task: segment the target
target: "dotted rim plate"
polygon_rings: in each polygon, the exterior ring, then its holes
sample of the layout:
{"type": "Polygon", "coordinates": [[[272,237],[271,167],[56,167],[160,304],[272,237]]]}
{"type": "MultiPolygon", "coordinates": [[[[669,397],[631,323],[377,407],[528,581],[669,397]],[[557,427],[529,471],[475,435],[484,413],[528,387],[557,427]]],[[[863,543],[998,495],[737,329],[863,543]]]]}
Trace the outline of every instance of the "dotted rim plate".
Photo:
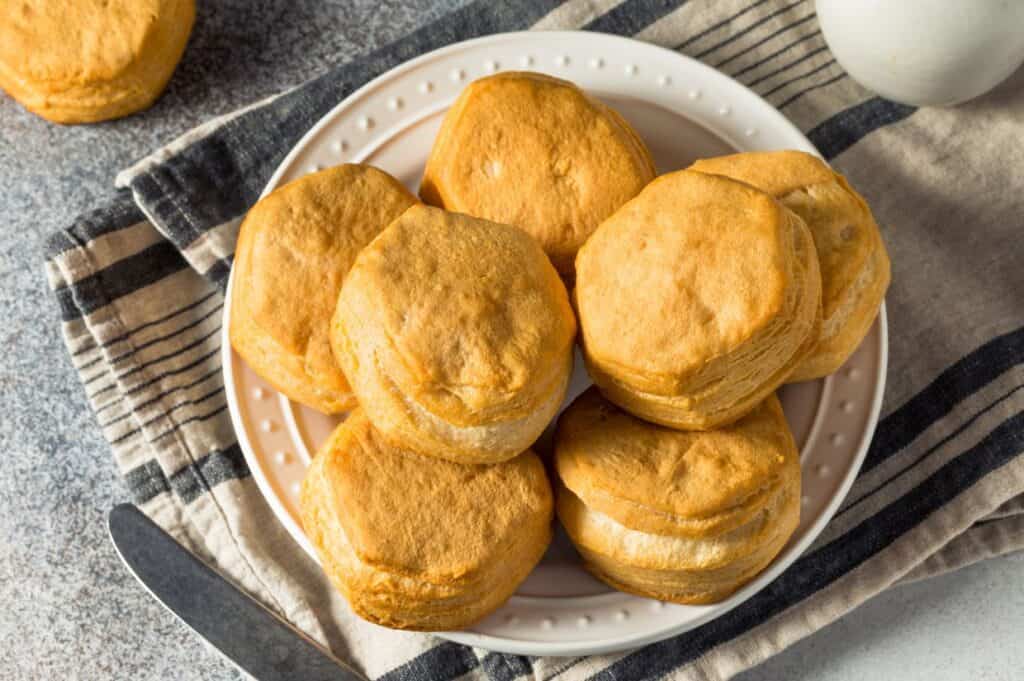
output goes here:
{"type": "MultiPolygon", "coordinates": [[[[503,70],[532,70],[566,78],[613,105],[635,125],[650,146],[661,171],[687,166],[694,158],[737,150],[792,148],[815,152],[813,146],[784,116],[747,88],[705,65],[677,53],[629,38],[582,32],[524,32],[497,35],[455,44],[419,57],[380,76],[346,98],[311,129],[281,163],[263,194],[290,180],[341,162],[369,162],[390,172],[416,191],[423,165],[443,113],[468,81],[503,70]]],[[[861,466],[879,417],[887,364],[887,325],[884,305],[865,341],[840,371],[824,380],[784,387],[780,395],[800,447],[804,481],[801,524],[785,549],[764,572],[727,600],[706,606],[678,606],[611,591],[587,575],[562,536],[520,590],[499,610],[465,631],[436,634],[454,641],[498,651],[532,655],[583,655],[619,651],[660,640],[703,624],[737,606],[769,583],[809,547],[837,510],[861,466]]],[[[222,348],[225,385],[231,417],[253,477],[275,514],[299,545],[316,560],[315,553],[300,525],[297,500],[298,484],[314,450],[337,421],[289,401],[253,373],[232,350],[228,339],[230,305],[225,305],[222,348]]],[[[569,400],[590,383],[578,360],[569,400]]]]}

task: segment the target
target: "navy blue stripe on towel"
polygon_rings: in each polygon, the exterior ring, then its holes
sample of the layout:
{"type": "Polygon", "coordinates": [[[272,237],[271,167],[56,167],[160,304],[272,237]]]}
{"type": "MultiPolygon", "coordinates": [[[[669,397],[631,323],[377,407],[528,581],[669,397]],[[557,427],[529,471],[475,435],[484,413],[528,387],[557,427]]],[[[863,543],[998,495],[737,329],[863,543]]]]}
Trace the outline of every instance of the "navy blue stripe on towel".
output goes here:
{"type": "MultiPolygon", "coordinates": [[[[134,355],[140,351],[159,343],[165,342],[173,338],[175,338],[207,321],[214,315],[222,311],[224,305],[219,303],[215,305],[208,311],[202,314],[202,316],[175,330],[163,335],[155,337],[140,344],[132,346],[132,349],[107,360],[112,367],[126,358],[134,355]]],[[[79,373],[88,366],[88,364],[78,367],[79,373]]]]}
{"type": "Polygon", "coordinates": [[[172,474],[169,479],[170,485],[185,504],[189,503],[222,482],[245,478],[250,474],[238,443],[220,450],[212,451],[180,470],[172,474]]]}
{"type": "Polygon", "coordinates": [[[808,93],[828,86],[842,79],[847,77],[846,71],[841,73],[825,81],[809,86],[786,99],[776,107],[780,110],[790,105],[808,93]]]}
{"type": "Polygon", "coordinates": [[[725,26],[736,19],[748,13],[768,1],[766,0],[757,0],[757,1],[734,14],[687,38],[681,43],[677,45],[674,49],[681,50],[693,43],[725,26]]]}
{"type": "Polygon", "coordinates": [[[172,427],[162,432],[149,440],[150,444],[155,443],[163,438],[173,434],[180,430],[184,426],[209,419],[219,415],[228,409],[228,405],[226,403],[204,414],[191,417],[177,423],[172,427]]]}
{"type": "Polygon", "coordinates": [[[63,253],[85,245],[99,237],[137,224],[145,219],[129,192],[121,191],[107,204],[99,208],[80,215],[70,227],[53,234],[47,240],[45,250],[45,259],[51,259],[63,253]]]}
{"type": "MultiPolygon", "coordinates": [[[[157,364],[170,361],[175,359],[189,351],[200,346],[207,341],[219,335],[221,331],[221,326],[218,326],[206,332],[201,336],[193,340],[187,344],[168,353],[148,360],[114,376],[115,380],[122,381],[128,377],[157,364]]],[[[86,385],[94,379],[90,379],[90,381],[85,381],[86,385]]]]}
{"type": "MultiPolygon", "coordinates": [[[[106,348],[118,343],[126,341],[129,337],[146,329],[165,322],[180,314],[191,310],[203,304],[216,294],[216,292],[211,292],[197,300],[173,311],[157,319],[144,323],[113,338],[111,338],[103,342],[102,347],[106,348]]],[[[82,349],[72,353],[72,357],[78,356],[92,350],[96,349],[96,344],[82,349]]]]}
{"type": "Polygon", "coordinates": [[[495,653],[489,653],[482,658],[482,667],[490,681],[514,681],[519,678],[533,675],[533,668],[529,659],[523,656],[518,655],[495,653]]]}
{"type": "Polygon", "coordinates": [[[719,69],[730,62],[746,54],[776,37],[796,27],[814,19],[818,16],[812,11],[811,13],[779,29],[760,39],[756,42],[737,52],[724,60],[714,64],[714,68],[719,69]]]}
{"type": "Polygon", "coordinates": [[[634,35],[659,19],[686,4],[687,0],[626,0],[603,15],[595,19],[583,27],[584,30],[617,34],[629,36],[634,35]]]}
{"type": "Polygon", "coordinates": [[[829,60],[809,70],[788,78],[761,95],[767,98],[779,91],[792,84],[799,81],[812,76],[832,66],[838,64],[834,58],[829,60]]]}
{"type": "Polygon", "coordinates": [[[908,445],[925,430],[954,409],[959,403],[996,379],[1003,373],[1024,361],[1024,326],[994,338],[962,358],[945,370],[928,385],[880,422],[862,468],[862,472],[870,470],[908,445]]]}
{"type": "Polygon", "coordinates": [[[166,408],[157,415],[139,424],[139,426],[112,440],[110,445],[115,445],[139,433],[143,429],[163,419],[170,420],[173,424],[173,419],[171,419],[171,414],[180,409],[197,406],[219,395],[224,392],[223,386],[219,386],[211,390],[196,398],[184,400],[166,408]]]}
{"type": "Polygon", "coordinates": [[[879,97],[875,97],[836,114],[821,123],[807,133],[809,139],[826,159],[833,159],[871,132],[879,128],[901,121],[915,112],[917,108],[885,100],[879,97]]]}
{"type": "Polygon", "coordinates": [[[94,312],[114,300],[132,293],[186,268],[186,263],[174,245],[166,241],[161,241],[69,285],[61,286],[55,290],[63,321],[70,321],[94,312]]]}
{"type": "MultiPolygon", "coordinates": [[[[132,407],[132,411],[125,412],[121,415],[104,422],[100,422],[100,427],[104,429],[114,425],[119,422],[129,417],[133,417],[147,407],[157,402],[174,393],[188,390],[213,378],[219,379],[221,374],[221,364],[218,362],[214,368],[187,384],[171,388],[132,407]]],[[[102,409],[97,409],[96,412],[97,418],[102,409]]],[[[109,406],[118,403],[115,399],[109,406]]]]}
{"type": "MultiPolygon", "coordinates": [[[[781,8],[761,18],[749,25],[736,32],[729,35],[724,39],[717,43],[693,56],[698,59],[700,59],[733,42],[768,22],[772,19],[793,9],[802,4],[804,0],[796,0],[798,1],[781,8]]],[[[694,39],[689,39],[676,47],[677,50],[690,43],[694,39]]]]}
{"type": "MultiPolygon", "coordinates": [[[[219,344],[209,352],[199,357],[188,364],[172,370],[165,371],[125,390],[110,401],[95,408],[97,414],[115,400],[123,399],[140,391],[166,378],[179,375],[187,372],[220,352],[219,344]]],[[[118,383],[114,382],[86,396],[91,400],[116,388],[118,383]]]]}
{"type": "Polygon", "coordinates": [[[156,460],[150,460],[125,473],[125,479],[136,505],[144,504],[164,492],[174,490],[185,503],[189,503],[218,484],[230,480],[243,479],[250,474],[239,446],[234,444],[222,449],[216,449],[167,477],[156,460]]]}
{"type": "Polygon", "coordinates": [[[481,663],[470,647],[450,642],[443,642],[402,665],[378,678],[377,681],[420,681],[427,679],[434,681],[453,679],[477,668],[481,663]]]}
{"type": "MultiPolygon", "coordinates": [[[[790,49],[822,35],[819,29],[815,31],[801,36],[755,62],[744,67],[729,75],[736,79],[789,51],[790,49]]],[[[789,68],[794,65],[823,51],[828,48],[822,47],[808,54],[804,55],[797,60],[781,67],[746,84],[748,88],[752,87],[769,78],[789,68]]]]}
{"type": "Polygon", "coordinates": [[[871,489],[862,493],[857,499],[847,498],[835,517],[839,517],[850,511],[883,489],[889,484],[912,469],[955,438],[968,429],[982,417],[1022,390],[1024,385],[1017,385],[1002,394],[990,403],[986,405],[955,429],[919,455],[913,460],[903,466],[871,489]]]}
{"type": "Polygon", "coordinates": [[[128,471],[124,475],[125,482],[135,504],[140,505],[149,501],[164,492],[169,492],[171,488],[158,463],[154,458],[128,471]]]}

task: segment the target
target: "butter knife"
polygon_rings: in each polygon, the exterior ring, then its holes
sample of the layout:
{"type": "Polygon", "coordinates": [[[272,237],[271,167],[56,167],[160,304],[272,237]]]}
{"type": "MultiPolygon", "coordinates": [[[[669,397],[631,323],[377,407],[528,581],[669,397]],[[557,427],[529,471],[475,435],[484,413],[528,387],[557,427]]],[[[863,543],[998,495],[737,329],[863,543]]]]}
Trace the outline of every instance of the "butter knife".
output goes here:
{"type": "Polygon", "coordinates": [[[174,539],[131,504],[120,504],[111,511],[108,520],[109,533],[117,551],[125,565],[147,590],[174,615],[226,657],[232,663],[258,681],[365,681],[359,674],[339,661],[310,639],[229,582],[216,571],[177,543],[174,539]]]}

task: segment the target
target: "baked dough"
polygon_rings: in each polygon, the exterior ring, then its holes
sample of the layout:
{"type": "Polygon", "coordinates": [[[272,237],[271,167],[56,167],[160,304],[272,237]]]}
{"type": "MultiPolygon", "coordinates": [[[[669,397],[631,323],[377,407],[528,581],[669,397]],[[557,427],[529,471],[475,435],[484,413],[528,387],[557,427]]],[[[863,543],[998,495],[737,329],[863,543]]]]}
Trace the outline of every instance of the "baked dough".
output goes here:
{"type": "Polygon", "coordinates": [[[536,242],[520,229],[417,204],[398,218],[358,256],[341,289],[331,332],[333,351],[374,426],[395,443],[422,454],[468,463],[488,463],[511,458],[531,445],[553,417],[563,400],[571,368],[575,321],[564,285],[536,242]]]}
{"type": "Polygon", "coordinates": [[[193,0],[9,0],[0,4],[0,86],[30,111],[51,121],[61,123],[87,123],[122,117],[148,107],[163,90],[183,53],[194,21],[195,8],[193,0]]]}
{"type": "Polygon", "coordinates": [[[702,432],[673,430],[639,420],[605,400],[594,387],[580,396],[560,417],[555,442],[556,465],[561,485],[556,508],[563,526],[583,557],[588,570],[617,589],[676,603],[711,603],[727,597],[761,571],[776,556],[798,525],[800,489],[799,455],[777,398],[772,394],[747,416],[722,429],[702,432]]]}
{"type": "Polygon", "coordinates": [[[863,340],[876,316],[890,281],[890,261],[878,227],[866,202],[845,180],[818,157],[800,151],[777,151],[738,154],[701,160],[692,165],[693,170],[727,176],[753,185],[772,195],[806,222],[814,240],[822,278],[823,323],[814,349],[795,370],[787,381],[794,382],[822,377],[839,369],[863,340]]]}
{"type": "Polygon", "coordinates": [[[742,417],[772,393],[804,358],[817,338],[821,312],[821,280],[811,235],[802,219],[756,188],[726,178],[689,171],[678,171],[660,177],[602,224],[577,255],[575,295],[585,359],[592,378],[608,399],[641,418],[680,429],[709,429],[742,417]]]}
{"type": "Polygon", "coordinates": [[[387,627],[430,631],[458,629],[470,625],[501,605],[539,562],[552,535],[552,495],[542,462],[530,451],[506,462],[483,466],[459,464],[423,457],[389,444],[372,427],[362,409],[357,409],[337,428],[318,453],[306,474],[301,493],[302,520],[305,532],[315,546],[326,574],[360,617],[387,627]]]}
{"type": "Polygon", "coordinates": [[[355,407],[355,398],[329,347],[329,327],[342,281],[359,251],[417,199],[394,178],[375,168],[359,165],[341,165],[302,177],[275,190],[252,207],[242,223],[235,254],[232,290],[230,338],[232,345],[254,371],[288,397],[325,413],[335,413],[355,407]]]}
{"type": "Polygon", "coordinates": [[[425,203],[520,227],[537,239],[560,273],[571,276],[575,253],[603,219],[636,194],[655,176],[654,162],[639,136],[617,112],[589,96],[570,82],[535,73],[507,72],[477,80],[466,88],[446,116],[427,163],[420,194],[425,203]]]}

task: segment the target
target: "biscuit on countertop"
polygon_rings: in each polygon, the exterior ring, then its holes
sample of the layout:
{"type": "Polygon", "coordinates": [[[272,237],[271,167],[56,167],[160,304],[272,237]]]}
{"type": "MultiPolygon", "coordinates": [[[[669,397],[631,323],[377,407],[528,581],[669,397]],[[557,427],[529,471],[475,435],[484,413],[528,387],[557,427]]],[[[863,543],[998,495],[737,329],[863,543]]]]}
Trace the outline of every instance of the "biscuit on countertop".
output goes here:
{"type": "Polygon", "coordinates": [[[195,17],[195,0],[10,0],[0,4],[0,87],[33,113],[56,123],[88,123],[122,117],[148,107],[161,93],[183,54],[195,17]]]}

